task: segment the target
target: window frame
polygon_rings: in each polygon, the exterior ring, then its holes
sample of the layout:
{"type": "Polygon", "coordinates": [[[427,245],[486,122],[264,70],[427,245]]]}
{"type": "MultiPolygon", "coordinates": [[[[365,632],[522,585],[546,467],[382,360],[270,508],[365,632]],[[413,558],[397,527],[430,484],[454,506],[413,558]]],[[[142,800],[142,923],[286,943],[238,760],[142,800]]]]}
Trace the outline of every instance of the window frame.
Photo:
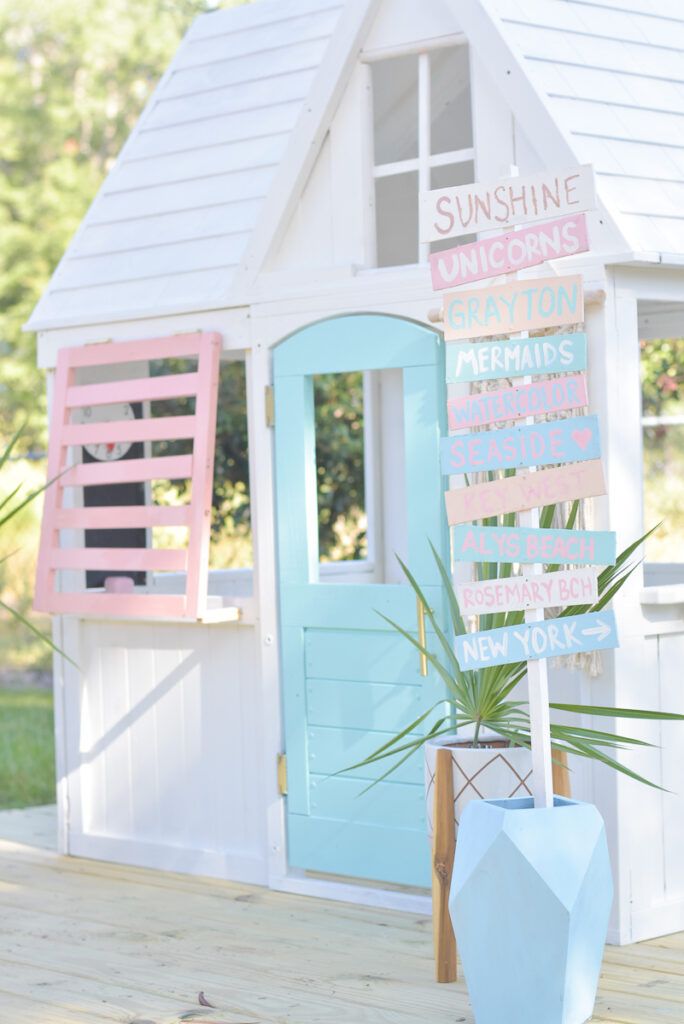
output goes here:
{"type": "MultiPolygon", "coordinates": [[[[371,134],[371,168],[373,207],[375,211],[375,182],[381,178],[394,177],[405,173],[418,172],[418,201],[421,192],[430,190],[431,184],[431,170],[436,168],[475,161],[475,146],[431,155],[431,87],[430,64],[431,55],[441,49],[449,49],[467,45],[467,40],[464,36],[446,39],[441,45],[424,46],[419,49],[408,48],[375,55],[369,55],[367,59],[370,99],[369,127],[371,134]],[[382,164],[375,164],[375,139],[373,133],[373,102],[371,65],[380,61],[399,58],[406,56],[417,56],[418,64],[418,156],[406,159],[382,164]]],[[[412,263],[377,268],[377,240],[378,232],[377,219],[373,217],[374,269],[384,270],[420,266],[427,263],[430,252],[430,243],[417,240],[417,260],[412,263]]]]}

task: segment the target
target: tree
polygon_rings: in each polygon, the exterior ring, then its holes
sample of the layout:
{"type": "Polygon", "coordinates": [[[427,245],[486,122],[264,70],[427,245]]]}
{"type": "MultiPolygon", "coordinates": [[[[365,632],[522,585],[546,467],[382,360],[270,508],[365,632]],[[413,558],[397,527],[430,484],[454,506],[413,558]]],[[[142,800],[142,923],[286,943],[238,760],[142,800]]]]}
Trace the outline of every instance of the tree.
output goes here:
{"type": "Polygon", "coordinates": [[[43,378],[35,366],[35,338],[20,331],[63,252],[193,18],[200,13],[231,5],[231,0],[78,0],[23,0],[22,4],[0,0],[0,191],[0,430],[8,437],[20,421],[29,420],[21,441],[28,448],[45,445],[45,407],[43,378]]]}

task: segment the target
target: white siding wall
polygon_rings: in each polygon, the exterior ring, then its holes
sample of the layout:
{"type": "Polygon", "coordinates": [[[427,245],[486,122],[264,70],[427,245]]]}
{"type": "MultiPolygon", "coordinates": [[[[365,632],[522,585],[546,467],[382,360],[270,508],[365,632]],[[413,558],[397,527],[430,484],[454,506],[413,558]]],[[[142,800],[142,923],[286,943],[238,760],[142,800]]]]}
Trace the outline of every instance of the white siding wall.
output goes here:
{"type": "Polygon", "coordinates": [[[261,725],[255,691],[255,632],[252,627],[229,625],[200,626],[142,622],[64,621],[64,641],[81,672],[67,666],[64,675],[64,720],[69,806],[68,853],[255,882],[265,882],[265,820],[261,795],[261,725]]]}

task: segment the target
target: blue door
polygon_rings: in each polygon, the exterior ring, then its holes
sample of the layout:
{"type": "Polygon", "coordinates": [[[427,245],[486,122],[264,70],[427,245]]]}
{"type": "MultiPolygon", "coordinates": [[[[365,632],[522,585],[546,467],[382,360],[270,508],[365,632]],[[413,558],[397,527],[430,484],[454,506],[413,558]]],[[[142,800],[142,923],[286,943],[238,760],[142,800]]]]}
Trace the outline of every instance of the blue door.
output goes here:
{"type": "MultiPolygon", "coordinates": [[[[436,673],[421,676],[418,652],[380,618],[380,611],[415,634],[417,629],[416,599],[409,585],[401,582],[364,584],[320,582],[319,564],[313,375],[355,371],[400,370],[403,386],[403,452],[391,451],[403,464],[402,510],[385,508],[385,519],[399,512],[405,521],[408,564],[443,619],[444,603],[429,540],[447,560],[448,542],[438,444],[445,414],[444,346],[439,334],[413,322],[381,315],[352,315],[325,320],[298,331],[277,346],[274,355],[276,481],[282,670],[288,781],[287,810],[289,863],[308,870],[426,887],[430,881],[429,847],[425,832],[422,757],[416,754],[388,779],[368,789],[369,783],[386,772],[389,763],[343,772],[370,753],[444,695],[436,673]]],[[[384,437],[385,451],[396,440],[384,437]]]]}

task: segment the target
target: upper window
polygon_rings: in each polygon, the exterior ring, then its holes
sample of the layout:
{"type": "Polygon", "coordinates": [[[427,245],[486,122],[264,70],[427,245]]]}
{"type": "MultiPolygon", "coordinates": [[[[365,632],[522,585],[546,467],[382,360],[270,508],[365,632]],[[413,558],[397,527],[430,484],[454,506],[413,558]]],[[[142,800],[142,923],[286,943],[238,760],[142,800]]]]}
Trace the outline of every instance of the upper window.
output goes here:
{"type": "Polygon", "coordinates": [[[429,253],[453,244],[449,242],[426,244],[419,242],[418,196],[420,191],[468,183],[474,181],[472,125],[468,52],[465,44],[429,52],[379,60],[371,64],[373,103],[373,135],[376,239],[376,263],[378,267],[405,265],[426,261],[429,253]]]}
{"type": "Polygon", "coordinates": [[[644,464],[644,513],[645,527],[649,529],[659,522],[663,523],[648,540],[646,546],[646,561],[652,563],[684,563],[684,337],[641,340],[641,361],[643,408],[642,417],[644,464]]]}

